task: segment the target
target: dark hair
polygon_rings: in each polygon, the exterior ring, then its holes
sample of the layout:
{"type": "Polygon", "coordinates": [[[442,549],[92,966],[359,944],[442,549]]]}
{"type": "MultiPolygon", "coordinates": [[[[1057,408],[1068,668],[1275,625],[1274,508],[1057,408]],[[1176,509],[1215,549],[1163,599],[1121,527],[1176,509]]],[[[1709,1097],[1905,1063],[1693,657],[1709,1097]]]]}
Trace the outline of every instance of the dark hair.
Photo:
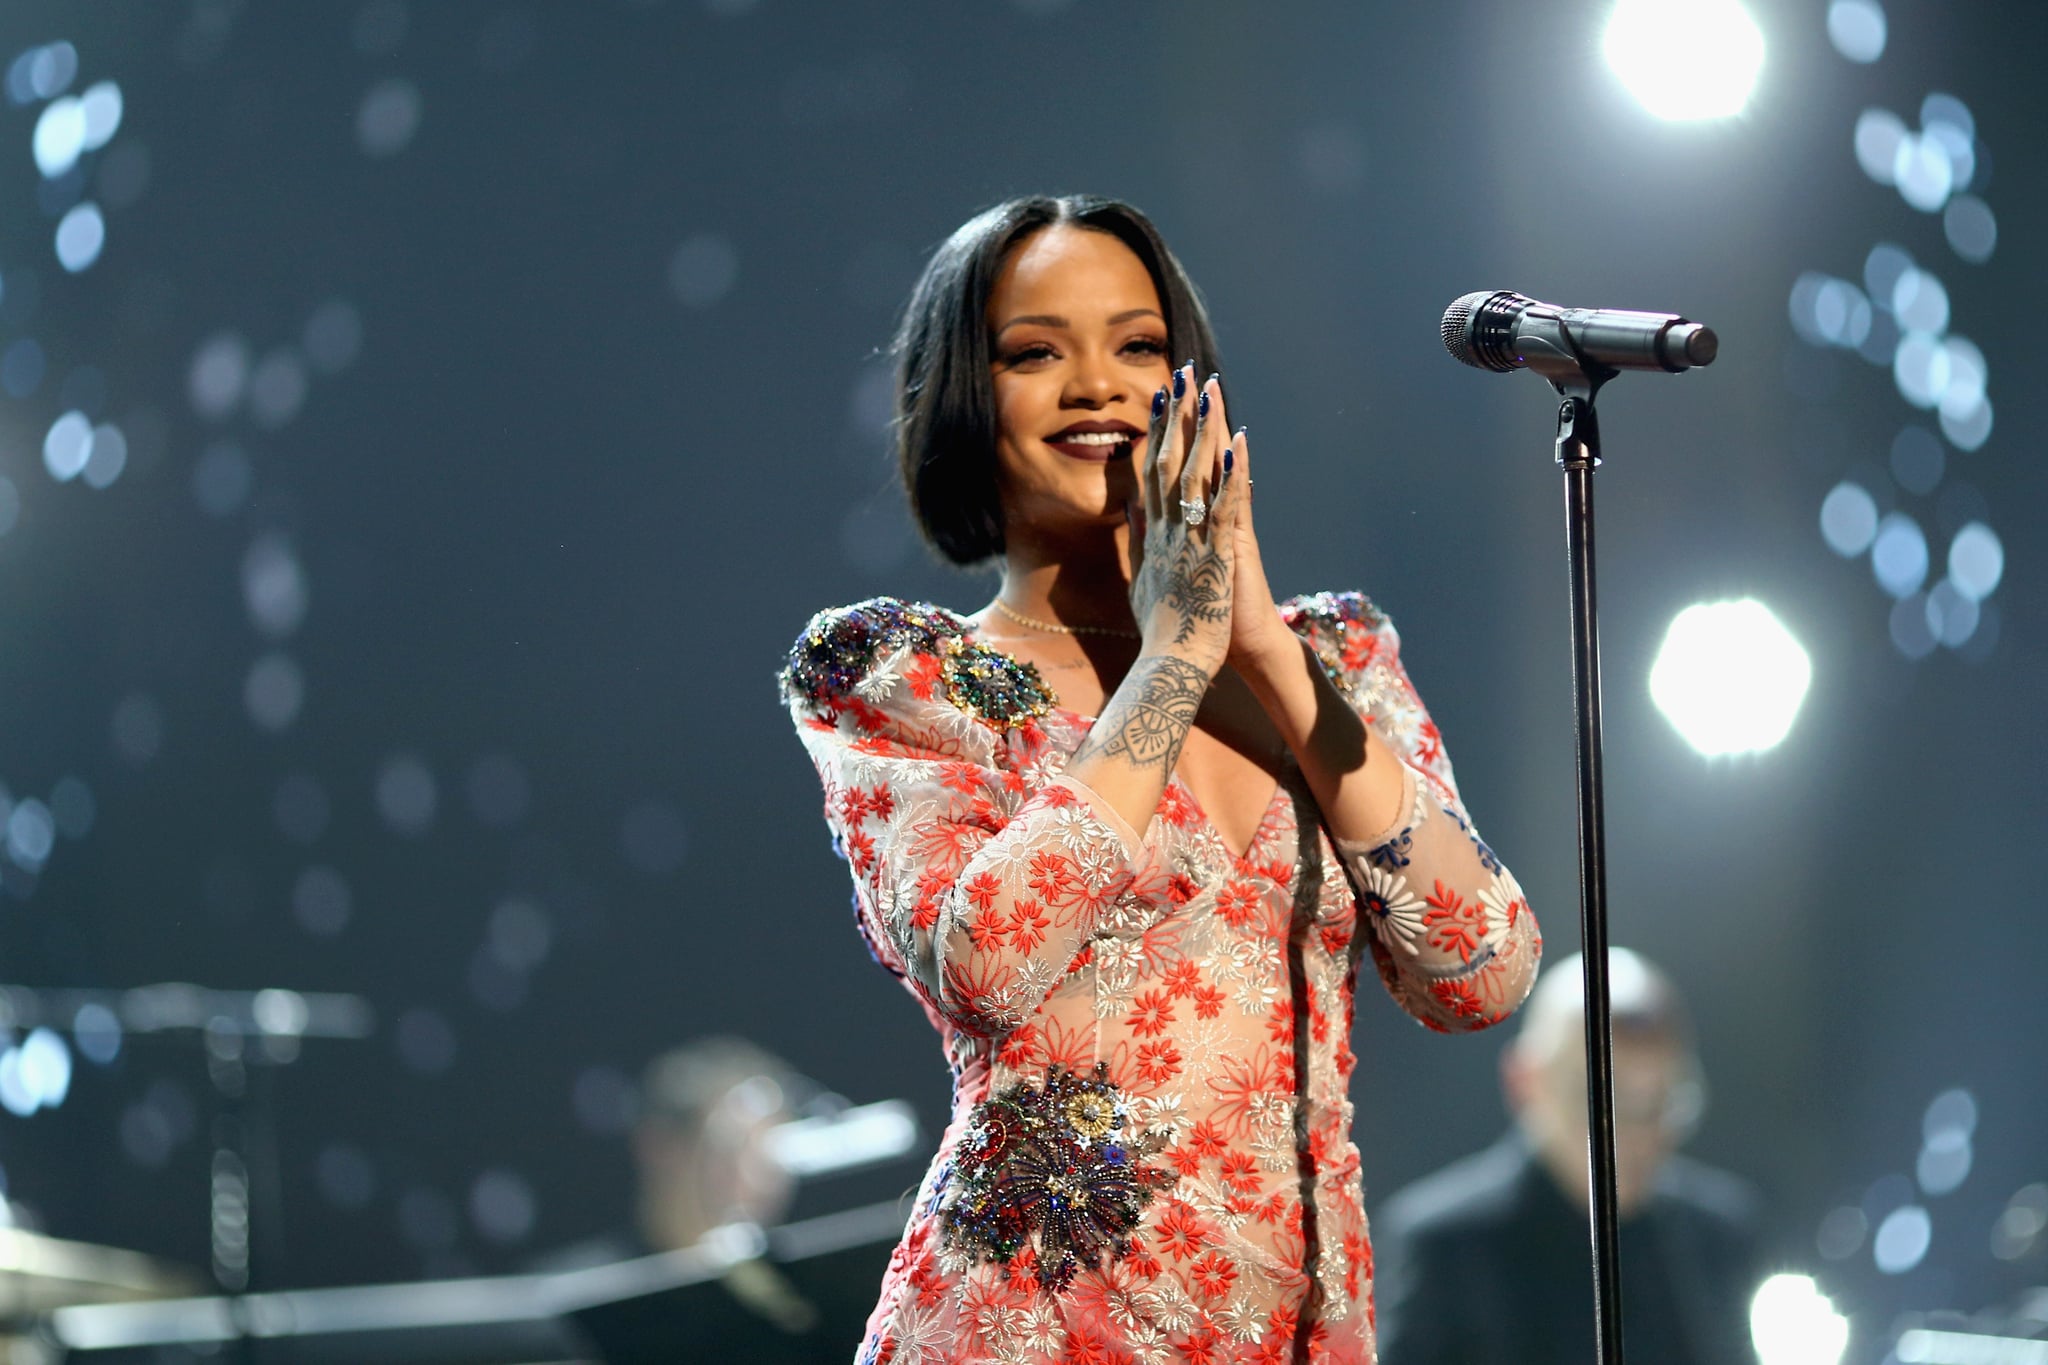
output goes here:
{"type": "Polygon", "coordinates": [[[900,475],[921,533],[929,543],[956,564],[974,564],[1004,551],[1004,533],[995,458],[996,424],[986,311],[991,290],[1010,250],[1024,237],[1048,225],[1066,224],[1108,233],[1129,246],[1144,265],[1162,301],[1171,363],[1192,357],[1199,376],[1220,369],[1212,331],[1196,288],[1148,218],[1126,202],[1092,196],[1026,196],[1003,201],[968,220],[935,251],[914,287],[891,348],[896,365],[895,441],[900,475]]]}

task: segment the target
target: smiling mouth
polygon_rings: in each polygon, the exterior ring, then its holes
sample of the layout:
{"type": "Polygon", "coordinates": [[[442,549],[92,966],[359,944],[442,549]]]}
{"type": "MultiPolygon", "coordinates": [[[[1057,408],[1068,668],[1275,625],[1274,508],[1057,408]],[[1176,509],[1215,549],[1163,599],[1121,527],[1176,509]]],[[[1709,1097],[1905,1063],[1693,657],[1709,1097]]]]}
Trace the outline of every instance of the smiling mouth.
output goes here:
{"type": "Polygon", "coordinates": [[[1045,440],[1048,446],[1072,458],[1099,463],[1104,463],[1128,456],[1136,438],[1130,432],[1075,432],[1045,440]]]}

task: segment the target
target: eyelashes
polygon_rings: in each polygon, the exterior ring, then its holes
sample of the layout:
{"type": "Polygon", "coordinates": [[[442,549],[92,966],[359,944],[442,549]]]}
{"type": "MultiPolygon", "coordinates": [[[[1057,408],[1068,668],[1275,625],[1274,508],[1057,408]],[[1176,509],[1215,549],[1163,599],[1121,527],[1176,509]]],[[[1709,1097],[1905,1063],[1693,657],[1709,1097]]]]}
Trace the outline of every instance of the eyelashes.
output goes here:
{"type": "MultiPolygon", "coordinates": [[[[1004,354],[1000,359],[1006,367],[1055,358],[1057,353],[1051,345],[1046,343],[1035,343],[1004,354]]],[[[1162,357],[1168,352],[1164,339],[1141,337],[1126,342],[1119,353],[1127,355],[1134,354],[1146,357],[1162,357]]]]}

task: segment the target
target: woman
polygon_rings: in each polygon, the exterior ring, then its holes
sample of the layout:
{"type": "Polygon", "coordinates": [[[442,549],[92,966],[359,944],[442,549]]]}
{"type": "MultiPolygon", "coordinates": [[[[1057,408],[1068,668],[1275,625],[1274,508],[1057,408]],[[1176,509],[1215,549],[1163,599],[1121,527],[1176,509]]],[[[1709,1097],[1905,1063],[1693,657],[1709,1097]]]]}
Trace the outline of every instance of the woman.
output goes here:
{"type": "Polygon", "coordinates": [[[954,1112],[885,1279],[861,1361],[1373,1361],[1369,1252],[1347,1094],[1353,982],[1365,954],[1402,1008],[1442,1031],[1484,1028],[1514,1009],[1532,981],[1541,945],[1520,889],[1467,823],[1439,738],[1401,668],[1392,624],[1356,593],[1272,601],[1253,524],[1246,433],[1229,433],[1211,333],[1191,284],[1150,223],[1132,207],[1094,198],[1027,198],[979,214],[938,249],[914,291],[896,342],[900,471],[925,536],[957,563],[1001,560],[1001,590],[974,616],[882,598],[816,616],[792,649],[783,688],[825,789],[827,821],[854,874],[859,923],[876,958],[905,982],[937,1027],[954,1074],[954,1112]]]}

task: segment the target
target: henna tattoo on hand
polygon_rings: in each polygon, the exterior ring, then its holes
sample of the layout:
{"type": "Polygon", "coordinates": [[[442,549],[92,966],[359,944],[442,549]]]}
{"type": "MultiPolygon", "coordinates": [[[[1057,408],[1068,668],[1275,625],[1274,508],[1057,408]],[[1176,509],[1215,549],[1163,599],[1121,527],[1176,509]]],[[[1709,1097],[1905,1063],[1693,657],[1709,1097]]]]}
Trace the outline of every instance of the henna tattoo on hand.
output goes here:
{"type": "Polygon", "coordinates": [[[1231,604],[1231,573],[1221,554],[1212,546],[1194,558],[1192,563],[1177,559],[1169,571],[1161,602],[1179,614],[1174,643],[1185,644],[1192,638],[1200,624],[1218,625],[1229,621],[1231,604]]]}
{"type": "Polygon", "coordinates": [[[1137,769],[1156,767],[1171,773],[1211,679],[1206,671],[1175,656],[1156,655],[1139,658],[1069,763],[1098,755],[1123,759],[1137,769]]]}

